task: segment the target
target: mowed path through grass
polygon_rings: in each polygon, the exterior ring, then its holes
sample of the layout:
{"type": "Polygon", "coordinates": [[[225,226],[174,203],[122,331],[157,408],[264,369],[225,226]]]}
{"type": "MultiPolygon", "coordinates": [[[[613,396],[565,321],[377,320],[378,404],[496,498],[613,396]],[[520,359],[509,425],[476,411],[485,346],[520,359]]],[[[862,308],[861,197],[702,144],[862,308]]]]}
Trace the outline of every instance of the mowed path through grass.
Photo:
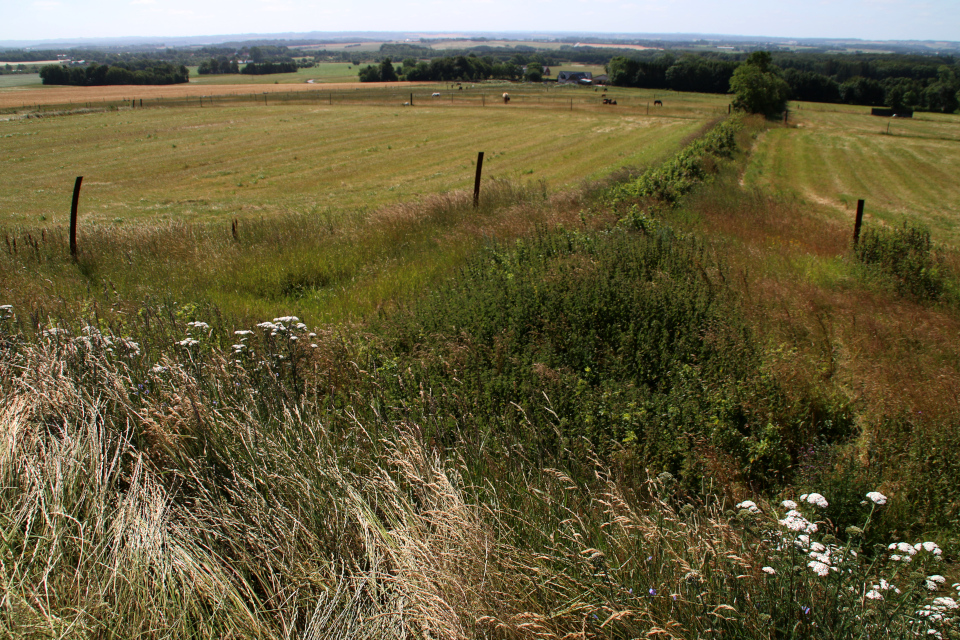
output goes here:
{"type": "Polygon", "coordinates": [[[84,175],[80,209],[82,221],[213,220],[288,212],[307,213],[376,206],[472,186],[477,152],[485,151],[484,179],[545,180],[549,191],[563,190],[628,165],[644,164],[675,150],[680,141],[703,125],[700,119],[650,118],[619,113],[512,108],[500,105],[481,108],[382,107],[278,105],[188,109],[143,109],[0,122],[0,225],[31,226],[66,223],[74,177],[84,175]]]}
{"type": "Polygon", "coordinates": [[[793,127],[769,130],[758,144],[744,178],[745,184],[791,193],[850,219],[851,226],[857,199],[865,199],[868,224],[872,216],[890,224],[900,224],[906,218],[929,226],[936,241],[958,248],[960,241],[960,116],[919,113],[912,119],[894,119],[870,116],[867,108],[816,111],[808,104],[806,109],[791,112],[793,127]]]}

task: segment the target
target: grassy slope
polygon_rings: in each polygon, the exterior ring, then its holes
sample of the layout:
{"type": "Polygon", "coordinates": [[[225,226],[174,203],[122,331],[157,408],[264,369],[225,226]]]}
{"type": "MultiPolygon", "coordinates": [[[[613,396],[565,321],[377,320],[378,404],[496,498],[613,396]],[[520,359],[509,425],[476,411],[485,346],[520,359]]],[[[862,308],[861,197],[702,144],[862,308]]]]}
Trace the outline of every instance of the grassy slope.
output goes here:
{"type": "MultiPolygon", "coordinates": [[[[869,542],[852,541],[862,553],[822,579],[810,569],[806,545],[774,519],[786,510],[758,499],[765,516],[731,510],[747,494],[721,450],[704,449],[673,421],[685,406],[618,407],[621,378],[598,379],[563,355],[563,344],[592,338],[598,327],[624,336],[632,306],[620,304],[629,288],[645,289],[668,311],[642,313],[641,345],[659,346],[658,332],[693,319],[680,334],[723,351],[723,313],[707,326],[682,313],[691,293],[673,285],[695,282],[696,297],[711,305],[744,281],[748,309],[777,310],[768,288],[807,285],[800,265],[822,259],[820,226],[804,221],[803,210],[738,190],[735,167],[722,160],[721,178],[675,216],[712,238],[720,259],[743,259],[720,269],[698,242],[651,223],[640,234],[624,228],[544,234],[548,242],[493,246],[474,262],[459,294],[441,289],[434,301],[457,306],[453,314],[435,306],[437,335],[421,336],[414,325],[411,342],[436,341],[440,350],[411,350],[406,362],[367,336],[325,328],[315,337],[292,325],[273,333],[258,328],[237,353],[218,353],[205,345],[228,339],[208,309],[171,311],[147,304],[123,329],[143,331],[139,356],[127,341],[52,335],[28,342],[0,323],[4,441],[0,464],[6,554],[2,567],[6,598],[0,628],[12,635],[187,637],[640,637],[668,632],[674,637],[913,637],[912,613],[932,601],[922,577],[937,571],[953,581],[950,565],[939,564],[931,551],[918,551],[911,566],[895,562],[882,545],[865,523],[875,516],[873,503],[861,505],[870,477],[811,487],[828,494],[832,512],[801,503],[803,514],[821,523],[814,541],[828,543],[835,563],[847,552],[831,535],[837,512],[868,530],[869,542]],[[707,503],[678,492],[671,476],[647,484],[629,446],[598,465],[579,439],[540,449],[519,430],[513,440],[474,430],[473,404],[457,405],[471,392],[485,394],[487,385],[470,385],[461,370],[476,366],[475,352],[491,357],[490,377],[522,368],[516,380],[542,378],[531,394],[547,415],[558,395],[537,393],[562,375],[576,380],[564,389],[581,407],[614,424],[636,419],[701,452],[714,475],[707,503]],[[511,330],[486,338],[460,316],[472,313],[512,322],[511,330]],[[664,257],[637,276],[617,246],[664,257]],[[882,576],[903,590],[876,600],[864,595],[882,576]],[[504,347],[526,333],[534,365],[504,347]],[[452,381],[445,387],[425,384],[420,367],[432,367],[452,381]],[[519,311],[539,304],[560,314],[527,318],[519,311]],[[214,329],[184,326],[187,319],[210,320],[214,329]],[[176,346],[187,331],[203,346],[176,346]],[[550,354],[539,334],[551,335],[557,348],[550,354]],[[606,276],[624,268],[623,282],[606,276]],[[160,346],[167,359],[154,368],[160,346]]],[[[661,389],[695,396],[708,391],[686,338],[678,342],[676,375],[691,386],[661,389]]],[[[746,396],[747,430],[765,436],[752,442],[760,456],[779,414],[762,414],[765,398],[746,396]]],[[[796,499],[833,461],[824,448],[803,459],[802,487],[785,495],[796,499]]],[[[439,229],[471,220],[440,208],[426,222],[439,229]]],[[[634,343],[598,359],[607,367],[638,352],[634,343]]],[[[583,425],[562,422],[563,409],[542,435],[583,425]]],[[[518,403],[512,420],[522,427],[535,416],[518,403]]],[[[636,362],[643,367],[671,364],[652,352],[636,362]]],[[[912,471],[901,461],[867,459],[888,469],[912,471]]],[[[757,313],[752,319],[763,329],[778,321],[757,313]]],[[[283,220],[262,226],[265,243],[283,220]]],[[[294,229],[276,242],[295,247],[294,229]]],[[[399,227],[393,245],[412,238],[399,227]]],[[[889,483],[894,502],[904,484],[889,483]]],[[[502,198],[509,210],[524,198],[502,198]]],[[[796,345],[820,337],[796,334],[796,345]]]]}

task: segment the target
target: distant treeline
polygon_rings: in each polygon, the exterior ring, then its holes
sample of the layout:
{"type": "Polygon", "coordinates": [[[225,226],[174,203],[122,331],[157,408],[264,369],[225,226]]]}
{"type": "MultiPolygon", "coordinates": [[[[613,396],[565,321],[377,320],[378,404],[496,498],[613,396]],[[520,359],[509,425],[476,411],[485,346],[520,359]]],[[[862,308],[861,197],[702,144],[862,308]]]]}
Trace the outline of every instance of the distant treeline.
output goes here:
{"type": "Polygon", "coordinates": [[[44,85],[100,86],[105,85],[163,85],[185,83],[189,82],[189,73],[186,67],[163,62],[152,61],[152,64],[144,64],[140,69],[129,63],[114,65],[92,63],[87,66],[68,67],[57,64],[43,66],[39,73],[44,85]]]}
{"type": "Polygon", "coordinates": [[[370,65],[360,70],[359,77],[361,82],[406,80],[411,81],[477,81],[489,79],[500,79],[515,80],[521,78],[524,73],[521,66],[511,61],[499,62],[491,57],[460,56],[439,58],[426,62],[411,58],[403,61],[399,72],[393,68],[391,58],[384,58],[379,65],[370,65]]]}
{"type": "Polygon", "coordinates": [[[280,62],[274,62],[250,63],[246,65],[241,69],[240,73],[250,75],[263,75],[281,73],[295,73],[298,69],[297,63],[293,61],[282,61],[280,62]]]}
{"type": "MultiPolygon", "coordinates": [[[[952,113],[960,107],[960,62],[954,56],[939,56],[864,54],[854,55],[773,53],[773,60],[783,78],[791,87],[791,100],[842,103],[952,113]]],[[[678,57],[668,53],[613,57],[606,65],[611,85],[718,93],[728,93],[730,77],[741,62],[740,55],[688,54],[678,57]]]]}
{"type": "Polygon", "coordinates": [[[217,58],[213,58],[201,62],[198,68],[198,74],[202,75],[215,74],[239,74],[240,70],[239,61],[235,59],[231,60],[224,56],[217,58]]]}

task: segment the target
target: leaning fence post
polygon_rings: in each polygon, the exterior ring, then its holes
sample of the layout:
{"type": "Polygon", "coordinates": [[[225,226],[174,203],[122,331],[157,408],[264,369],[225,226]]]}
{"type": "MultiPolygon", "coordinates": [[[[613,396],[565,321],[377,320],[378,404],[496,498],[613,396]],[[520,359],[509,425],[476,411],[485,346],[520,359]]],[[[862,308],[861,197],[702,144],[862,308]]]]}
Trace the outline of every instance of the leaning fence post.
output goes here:
{"type": "Polygon", "coordinates": [[[479,200],[481,177],[482,167],[484,155],[484,152],[478,152],[477,165],[474,190],[474,208],[478,208],[479,204],[479,200]]]}
{"type": "Polygon", "coordinates": [[[75,259],[78,253],[76,237],[77,217],[79,197],[82,180],[82,176],[78,176],[76,179],[73,194],[70,223],[70,248],[71,256],[75,259]]]}
{"type": "Polygon", "coordinates": [[[858,199],[854,232],[854,246],[858,244],[862,224],[864,207],[864,199],[858,199]]]}

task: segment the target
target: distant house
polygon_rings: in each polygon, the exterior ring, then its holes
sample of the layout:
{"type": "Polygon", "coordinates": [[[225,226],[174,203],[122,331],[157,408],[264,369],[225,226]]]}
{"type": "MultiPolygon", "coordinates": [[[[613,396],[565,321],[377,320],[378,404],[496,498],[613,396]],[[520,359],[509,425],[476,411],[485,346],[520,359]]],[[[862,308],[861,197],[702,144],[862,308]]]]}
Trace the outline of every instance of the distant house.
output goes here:
{"type": "Polygon", "coordinates": [[[560,84],[568,83],[577,84],[592,84],[593,82],[591,72],[560,71],[557,76],[557,83],[560,84]]]}

